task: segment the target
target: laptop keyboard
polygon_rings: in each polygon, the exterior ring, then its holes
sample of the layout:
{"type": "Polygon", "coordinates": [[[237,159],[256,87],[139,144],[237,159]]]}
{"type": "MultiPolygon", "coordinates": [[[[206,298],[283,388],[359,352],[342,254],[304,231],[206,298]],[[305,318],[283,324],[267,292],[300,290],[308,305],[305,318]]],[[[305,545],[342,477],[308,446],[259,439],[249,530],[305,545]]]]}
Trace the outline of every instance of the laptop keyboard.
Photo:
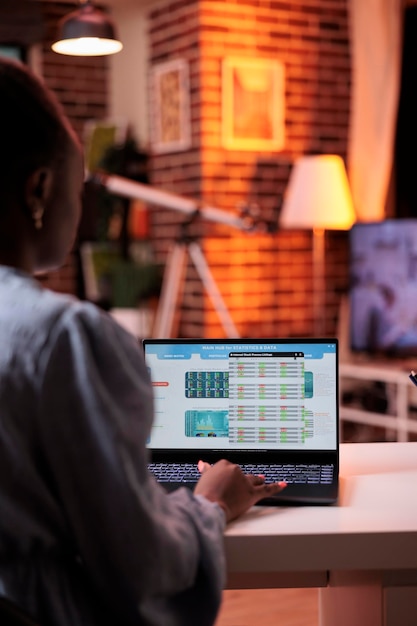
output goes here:
{"type": "Polygon", "coordinates": [[[323,484],[330,485],[333,481],[334,466],[331,464],[322,465],[318,464],[275,464],[271,465],[255,464],[249,464],[242,467],[244,473],[260,474],[265,476],[265,483],[283,481],[289,484],[323,484]]]}
{"type": "MultiPolygon", "coordinates": [[[[241,466],[244,473],[253,474],[259,474],[265,476],[265,482],[269,483],[279,481],[284,481],[288,484],[318,484],[329,485],[333,483],[334,466],[330,464],[321,465],[317,464],[247,464],[241,466]]],[[[194,484],[198,481],[200,474],[195,464],[155,463],[151,463],[147,466],[158,482],[167,483],[171,482],[188,484],[186,483],[194,484]]]]}
{"type": "Polygon", "coordinates": [[[152,473],[158,482],[181,482],[195,484],[198,480],[200,476],[200,473],[197,468],[196,464],[192,463],[179,464],[171,463],[152,463],[148,464],[148,470],[152,473]]]}

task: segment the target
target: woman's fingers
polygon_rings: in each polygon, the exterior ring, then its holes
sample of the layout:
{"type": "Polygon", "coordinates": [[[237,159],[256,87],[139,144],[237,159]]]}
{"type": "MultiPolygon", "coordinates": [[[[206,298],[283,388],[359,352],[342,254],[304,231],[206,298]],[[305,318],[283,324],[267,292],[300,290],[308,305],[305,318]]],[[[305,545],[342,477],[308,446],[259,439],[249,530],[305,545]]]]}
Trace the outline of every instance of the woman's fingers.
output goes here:
{"type": "Polygon", "coordinates": [[[251,481],[253,485],[261,485],[265,483],[265,479],[264,476],[258,475],[247,475],[249,480],[251,481]]]}
{"type": "Polygon", "coordinates": [[[210,464],[201,460],[199,460],[197,465],[198,471],[202,474],[210,468],[211,466],[210,464]]]}
{"type": "Polygon", "coordinates": [[[201,460],[197,465],[201,476],[193,492],[197,495],[203,495],[209,500],[216,502],[222,507],[226,515],[226,521],[229,522],[235,519],[263,498],[277,494],[285,487],[285,483],[265,483],[265,476],[253,474],[244,474],[240,466],[223,459],[212,465],[201,460]]]}
{"type": "MultiPolygon", "coordinates": [[[[249,482],[256,487],[265,487],[265,491],[269,494],[273,494],[278,493],[288,485],[285,482],[271,483],[266,484],[264,475],[247,474],[246,477],[249,482]]],[[[209,463],[200,460],[197,465],[198,471],[202,474],[212,467],[209,463]]]]}
{"type": "Polygon", "coordinates": [[[264,484],[263,487],[265,494],[269,496],[278,494],[279,493],[287,486],[287,483],[286,483],[282,481],[279,482],[264,484]]]}
{"type": "Polygon", "coordinates": [[[273,483],[265,483],[265,477],[261,475],[247,475],[247,477],[250,481],[253,486],[258,488],[257,491],[264,491],[269,495],[273,495],[283,490],[288,484],[282,481],[273,483]]]}

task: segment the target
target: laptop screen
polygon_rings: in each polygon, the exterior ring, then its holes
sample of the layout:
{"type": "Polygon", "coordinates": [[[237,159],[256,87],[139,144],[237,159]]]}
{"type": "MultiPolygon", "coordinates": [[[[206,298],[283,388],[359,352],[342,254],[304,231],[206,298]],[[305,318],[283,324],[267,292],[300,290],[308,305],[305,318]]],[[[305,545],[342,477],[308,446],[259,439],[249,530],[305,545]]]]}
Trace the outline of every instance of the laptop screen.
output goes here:
{"type": "Polygon", "coordinates": [[[168,340],[146,339],[144,343],[145,356],[154,388],[155,418],[148,444],[151,449],[190,450],[200,449],[213,450],[336,450],[338,446],[338,364],[337,339],[269,340],[188,340],[184,339],[168,340]]]}

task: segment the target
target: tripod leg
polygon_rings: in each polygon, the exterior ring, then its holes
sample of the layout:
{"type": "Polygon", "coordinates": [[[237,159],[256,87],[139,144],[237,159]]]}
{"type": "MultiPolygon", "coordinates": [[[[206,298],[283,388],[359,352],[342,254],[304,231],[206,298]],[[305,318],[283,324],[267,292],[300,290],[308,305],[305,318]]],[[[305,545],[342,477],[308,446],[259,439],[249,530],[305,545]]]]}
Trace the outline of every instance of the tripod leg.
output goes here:
{"type": "Polygon", "coordinates": [[[162,284],[162,288],[154,323],[152,335],[155,338],[168,338],[172,337],[174,321],[175,316],[177,312],[178,303],[183,290],[187,255],[187,248],[185,244],[178,243],[174,246],[167,259],[162,284]]]}
{"type": "Polygon", "coordinates": [[[203,284],[221,321],[226,334],[229,338],[238,337],[240,336],[221,295],[207,262],[200,247],[197,243],[193,242],[189,244],[189,253],[191,258],[203,284]]]}

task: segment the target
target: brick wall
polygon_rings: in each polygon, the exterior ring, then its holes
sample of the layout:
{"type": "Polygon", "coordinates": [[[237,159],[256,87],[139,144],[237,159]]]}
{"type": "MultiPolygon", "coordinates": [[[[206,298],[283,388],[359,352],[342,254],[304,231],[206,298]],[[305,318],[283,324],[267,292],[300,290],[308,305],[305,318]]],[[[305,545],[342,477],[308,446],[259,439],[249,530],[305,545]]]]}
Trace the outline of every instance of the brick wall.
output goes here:
{"type": "MultiPolygon", "coordinates": [[[[313,152],[346,155],[349,114],[350,64],[346,0],[302,0],[291,2],[262,0],[216,1],[167,0],[150,13],[151,64],[176,58],[187,59],[190,70],[192,149],[182,152],[154,156],[152,160],[152,184],[233,212],[239,203],[258,203],[265,220],[276,219],[293,161],[302,154],[313,152]],[[226,56],[277,58],[284,63],[286,76],[285,89],[286,148],[279,152],[225,150],[221,143],[221,61],[226,56]]],[[[203,236],[201,244],[214,276],[240,334],[244,336],[309,335],[313,333],[311,232],[278,232],[274,234],[249,235],[223,226],[215,227],[205,222],[195,231],[203,236]]],[[[179,334],[185,336],[222,336],[224,332],[194,270],[190,266],[186,281],[179,334]]],[[[347,288],[347,233],[327,233],[326,252],[326,333],[335,333],[340,296],[347,288]]],[[[164,260],[171,241],[178,231],[179,216],[171,211],[157,209],[152,212],[153,229],[158,255],[164,260]]]]}
{"type": "MultiPolygon", "coordinates": [[[[187,59],[190,70],[192,148],[186,151],[152,156],[152,184],[235,213],[238,203],[258,202],[265,220],[276,220],[292,164],[299,155],[310,152],[333,152],[345,157],[349,114],[350,64],[346,0],[301,0],[294,2],[260,0],[240,1],[189,0],[166,1],[150,11],[150,49],[151,65],[174,58],[187,59]],[[281,152],[226,151],[221,144],[221,60],[227,56],[279,58],[286,66],[285,109],[286,144],[281,152]]],[[[308,335],[313,333],[311,232],[281,232],[273,234],[247,234],[203,221],[191,228],[195,234],[202,235],[201,244],[214,276],[240,333],[244,335],[308,335]]],[[[106,58],[74,58],[57,55],[49,49],[58,19],[73,9],[73,3],[34,0],[41,4],[46,27],[42,55],[44,80],[57,94],[78,133],[82,136],[84,121],[107,116],[108,62],[106,58]]],[[[188,267],[179,333],[184,336],[221,336],[225,333],[193,267],[188,267]]],[[[347,233],[327,233],[326,258],[326,330],[329,335],[335,332],[340,295],[347,289],[347,233]]],[[[165,260],[170,245],[178,233],[182,215],[159,207],[151,212],[155,247],[159,260],[165,260]]],[[[78,273],[75,256],[71,255],[63,269],[43,277],[45,283],[58,291],[76,292],[78,273]]]]}
{"type": "MultiPolygon", "coordinates": [[[[82,140],[84,123],[90,119],[101,119],[107,115],[108,99],[108,59],[101,57],[94,58],[70,57],[54,53],[50,47],[56,33],[56,29],[59,19],[74,9],[74,2],[60,2],[33,0],[40,6],[45,27],[45,32],[42,44],[41,58],[42,66],[42,74],[46,84],[55,92],[78,135],[82,140]]],[[[65,264],[61,269],[39,277],[46,286],[61,292],[74,294],[78,292],[79,268],[75,251],[69,255],[65,264]]]]}

